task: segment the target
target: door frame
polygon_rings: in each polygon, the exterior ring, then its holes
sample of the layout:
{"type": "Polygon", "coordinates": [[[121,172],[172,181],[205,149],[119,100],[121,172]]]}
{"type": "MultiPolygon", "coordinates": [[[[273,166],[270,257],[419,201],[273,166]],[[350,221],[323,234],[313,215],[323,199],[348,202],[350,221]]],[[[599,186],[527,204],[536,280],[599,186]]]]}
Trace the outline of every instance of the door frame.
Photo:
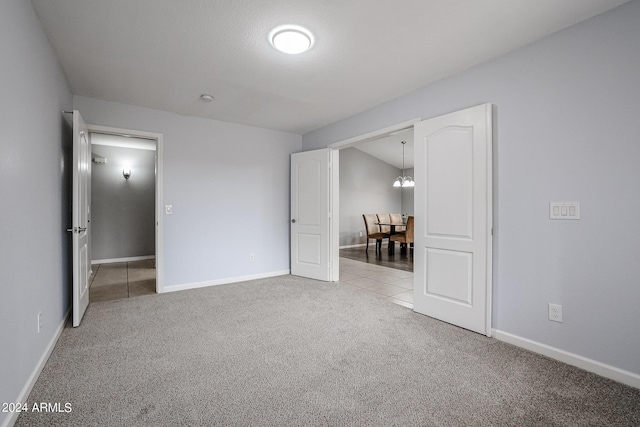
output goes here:
{"type": "MultiPolygon", "coordinates": [[[[422,121],[421,117],[409,120],[363,134],[330,144],[326,147],[336,151],[348,148],[370,141],[385,137],[400,132],[412,129],[415,123],[422,121]]],[[[334,263],[336,271],[339,271],[339,224],[338,229],[334,231],[334,239],[331,243],[331,250],[334,255],[334,263]]],[[[332,196],[334,199],[339,201],[340,190],[339,181],[339,171],[336,171],[336,182],[333,188],[334,193],[332,196]]],[[[334,210],[333,214],[335,218],[340,218],[339,203],[337,203],[334,210]]],[[[335,280],[338,280],[338,273],[336,273],[335,280]]]]}
{"type": "Polygon", "coordinates": [[[163,134],[143,131],[87,124],[89,134],[95,133],[125,137],[133,137],[143,139],[154,140],[156,143],[156,158],[155,203],[155,218],[156,222],[155,235],[156,279],[156,293],[160,294],[164,292],[164,261],[163,238],[163,201],[162,197],[163,193],[163,134]]]}
{"type": "MultiPolygon", "coordinates": [[[[419,117],[366,133],[330,144],[326,147],[337,150],[351,147],[365,142],[387,136],[394,133],[412,129],[416,123],[436,117],[436,116],[423,118],[419,117]]],[[[491,333],[493,313],[492,291],[487,297],[487,310],[486,321],[488,326],[487,330],[491,333]]],[[[490,271],[493,271],[493,265],[496,261],[495,252],[495,245],[491,244],[491,248],[490,261],[487,267],[490,271]]],[[[492,121],[495,120],[495,106],[492,104],[492,118],[489,124],[491,135],[495,143],[495,128],[492,121]]],[[[490,181],[489,191],[495,194],[493,176],[496,172],[495,167],[495,161],[489,176],[490,181]]],[[[332,251],[339,254],[339,242],[337,239],[332,243],[332,251]]],[[[333,196],[339,200],[339,184],[335,189],[337,193],[333,196]]],[[[339,218],[339,206],[337,206],[333,214],[339,218]]],[[[491,225],[489,239],[493,240],[493,225],[491,225]]],[[[492,206],[495,215],[495,208],[496,199],[494,194],[492,206]]],[[[339,255],[337,255],[336,260],[337,269],[339,270],[339,255]]],[[[487,285],[493,288],[493,276],[487,285]]],[[[491,160],[495,155],[495,151],[490,154],[491,160]]],[[[414,259],[414,263],[420,261],[414,259]]],[[[493,150],[495,149],[495,145],[493,145],[493,150]]],[[[492,217],[489,221],[493,221],[492,217]]]]}
{"type": "Polygon", "coordinates": [[[388,136],[395,133],[404,131],[413,128],[414,124],[423,120],[422,118],[416,118],[399,123],[363,134],[330,144],[326,147],[333,149],[339,150],[357,145],[366,142],[388,136]]]}

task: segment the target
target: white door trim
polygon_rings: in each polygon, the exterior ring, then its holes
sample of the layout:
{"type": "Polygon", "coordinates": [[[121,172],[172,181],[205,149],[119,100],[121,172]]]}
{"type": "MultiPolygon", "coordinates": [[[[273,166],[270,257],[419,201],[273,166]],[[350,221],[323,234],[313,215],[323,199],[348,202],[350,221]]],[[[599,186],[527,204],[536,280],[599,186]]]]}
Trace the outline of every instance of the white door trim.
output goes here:
{"type": "Polygon", "coordinates": [[[333,179],[332,186],[332,200],[334,200],[333,215],[334,220],[332,223],[330,249],[333,271],[333,281],[339,281],[339,219],[340,215],[339,206],[339,194],[340,190],[339,179],[339,157],[338,150],[345,149],[372,140],[387,136],[413,128],[414,124],[423,120],[420,117],[409,120],[363,134],[330,144],[326,147],[334,151],[332,158],[335,165],[332,175],[333,179]]]}
{"type": "Polygon", "coordinates": [[[329,148],[330,167],[329,174],[329,196],[330,210],[332,214],[329,227],[329,260],[331,268],[330,271],[330,281],[334,282],[339,281],[339,186],[339,150],[329,148]]]}
{"type": "Polygon", "coordinates": [[[394,133],[404,131],[412,128],[415,123],[422,121],[422,118],[415,118],[410,120],[376,130],[367,133],[330,144],[326,147],[338,150],[356,145],[372,140],[380,138],[384,136],[388,136],[394,133]]]}
{"type": "Polygon", "coordinates": [[[156,140],[156,171],[155,204],[156,231],[155,235],[156,245],[156,293],[164,293],[164,262],[163,239],[163,172],[163,134],[150,132],[87,124],[89,133],[97,133],[121,136],[128,136],[132,137],[152,140],[156,140]]]}

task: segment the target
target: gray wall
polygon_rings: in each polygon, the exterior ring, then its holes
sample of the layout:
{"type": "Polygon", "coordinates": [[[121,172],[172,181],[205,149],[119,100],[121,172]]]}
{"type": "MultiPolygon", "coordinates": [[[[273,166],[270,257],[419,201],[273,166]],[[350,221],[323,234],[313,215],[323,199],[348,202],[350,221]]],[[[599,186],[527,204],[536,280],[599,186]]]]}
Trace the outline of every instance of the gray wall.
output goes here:
{"type": "MultiPolygon", "coordinates": [[[[70,306],[69,237],[65,231],[70,225],[69,201],[71,149],[70,126],[61,111],[72,109],[72,96],[67,82],[30,3],[22,0],[3,0],[0,4],[0,190],[3,209],[0,224],[0,402],[16,402],[20,393],[55,334],[70,306]],[[37,334],[37,312],[42,312],[43,329],[37,334]]],[[[0,412],[0,425],[4,423],[8,414],[0,412]]]]}
{"type": "Polygon", "coordinates": [[[397,168],[355,148],[346,148],[339,152],[340,174],[339,178],[340,184],[340,246],[348,246],[366,243],[366,233],[362,215],[368,213],[399,213],[401,208],[400,189],[392,187],[393,182],[400,172],[397,168]],[[361,231],[364,237],[358,236],[361,231]]]}
{"type": "Polygon", "coordinates": [[[162,204],[172,204],[173,215],[164,215],[164,287],[173,286],[283,271],[290,269],[289,249],[290,211],[290,153],[301,151],[301,135],[269,130],[237,124],[193,117],[78,96],[74,96],[74,107],[80,111],[87,123],[98,125],[162,133],[164,146],[162,204]],[[249,262],[249,253],[255,253],[255,262],[249,262]]]}
{"type": "Polygon", "coordinates": [[[91,243],[93,260],[102,260],[155,255],[155,151],[100,145],[92,145],[92,153],[108,159],[106,164],[92,163],[92,200],[91,243]],[[133,172],[127,181],[123,175],[123,168],[127,164],[133,172]]]}
{"type": "Polygon", "coordinates": [[[640,270],[638,238],[640,234],[640,146],[636,124],[640,113],[640,1],[636,0],[506,55],[349,118],[303,136],[303,149],[310,150],[420,116],[427,118],[488,102],[496,105],[494,150],[495,166],[493,328],[640,374],[640,335],[637,329],[640,322],[640,270]],[[549,201],[580,201],[582,217],[580,221],[549,221],[549,201]],[[548,302],[563,304],[564,324],[547,321],[548,302]]]}
{"type": "MultiPolygon", "coordinates": [[[[405,188],[401,188],[401,214],[407,214],[410,216],[414,215],[414,187],[409,187],[405,188]]],[[[410,168],[405,170],[405,174],[415,179],[414,169],[410,168]]]]}

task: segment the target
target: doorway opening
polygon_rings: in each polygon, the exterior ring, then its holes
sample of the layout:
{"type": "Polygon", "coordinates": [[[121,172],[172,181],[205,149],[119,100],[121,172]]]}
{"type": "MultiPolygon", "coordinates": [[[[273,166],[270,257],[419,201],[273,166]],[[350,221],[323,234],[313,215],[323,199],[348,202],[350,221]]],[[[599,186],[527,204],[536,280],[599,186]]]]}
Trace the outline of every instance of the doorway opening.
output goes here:
{"type": "MultiPolygon", "coordinates": [[[[418,312],[491,337],[491,321],[493,218],[493,126],[492,104],[483,104],[421,121],[416,120],[330,145],[325,149],[292,154],[292,242],[306,240],[306,252],[292,249],[292,275],[294,262],[313,261],[322,270],[329,273],[331,279],[317,278],[321,280],[346,282],[361,279],[369,282],[378,281],[379,275],[370,271],[358,278],[345,278],[346,273],[354,272],[341,267],[339,254],[340,190],[340,177],[336,170],[340,165],[339,150],[397,132],[413,128],[416,161],[415,166],[414,222],[415,269],[413,285],[413,310],[418,312]],[[315,222],[321,232],[303,234],[295,223],[298,212],[306,213],[306,217],[321,219],[315,222]],[[299,203],[298,193],[302,194],[301,189],[309,193],[309,203],[299,203]],[[325,262],[318,256],[324,253],[331,255],[331,262],[325,262]],[[302,162],[303,158],[317,160],[306,164],[302,162]],[[317,255],[303,259],[301,255],[317,255]],[[324,203],[312,205],[314,200],[324,203]]],[[[392,221],[378,221],[378,225],[395,225],[392,221]]]]}
{"type": "MultiPolygon", "coordinates": [[[[338,264],[340,283],[409,308],[413,308],[413,257],[410,249],[400,249],[398,244],[384,237],[380,253],[376,249],[375,240],[371,241],[367,250],[367,231],[362,214],[400,214],[405,222],[414,212],[412,187],[402,188],[393,187],[394,180],[401,174],[413,176],[413,124],[421,120],[416,119],[330,145],[331,149],[340,150],[339,196],[339,209],[333,214],[339,217],[339,234],[334,249],[339,252],[338,264]],[[405,163],[403,168],[402,141],[405,141],[405,163]],[[395,247],[390,251],[390,243],[395,247]]],[[[394,227],[401,231],[406,227],[394,227]]]]}
{"type": "Polygon", "coordinates": [[[162,252],[160,203],[161,185],[161,135],[142,132],[93,126],[89,126],[92,165],[91,182],[91,218],[90,251],[92,270],[90,279],[89,300],[95,302],[153,294],[162,292],[162,252]]]}

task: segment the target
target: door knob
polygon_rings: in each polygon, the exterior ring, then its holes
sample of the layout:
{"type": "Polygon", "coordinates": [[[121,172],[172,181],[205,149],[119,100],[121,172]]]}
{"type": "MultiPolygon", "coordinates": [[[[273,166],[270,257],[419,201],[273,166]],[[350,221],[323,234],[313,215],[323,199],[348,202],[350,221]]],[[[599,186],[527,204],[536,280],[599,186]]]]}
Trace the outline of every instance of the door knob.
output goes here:
{"type": "Polygon", "coordinates": [[[291,220],[292,223],[296,223],[296,220],[294,219],[291,220]]]}
{"type": "Polygon", "coordinates": [[[65,231],[70,232],[77,233],[86,231],[87,230],[86,226],[85,228],[81,227],[73,227],[75,228],[70,228],[65,231]]]}

